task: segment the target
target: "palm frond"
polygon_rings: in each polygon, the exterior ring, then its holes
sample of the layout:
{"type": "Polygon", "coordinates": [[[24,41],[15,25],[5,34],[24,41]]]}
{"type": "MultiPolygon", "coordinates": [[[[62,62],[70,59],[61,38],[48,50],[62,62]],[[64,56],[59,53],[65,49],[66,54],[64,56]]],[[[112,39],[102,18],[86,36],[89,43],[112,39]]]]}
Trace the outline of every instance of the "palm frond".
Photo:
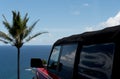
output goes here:
{"type": "Polygon", "coordinates": [[[26,13],[26,16],[25,14],[24,18],[22,22],[24,27],[26,27],[26,25],[29,19],[27,16],[28,16],[28,13],[26,13]]]}
{"type": "Polygon", "coordinates": [[[26,38],[31,32],[39,20],[38,20],[30,26],[26,31],[25,29],[25,33],[24,38],[26,38]]]}
{"type": "Polygon", "coordinates": [[[3,21],[3,23],[8,30],[12,29],[11,28],[10,24],[9,23],[4,15],[2,15],[5,21],[3,21]]]}
{"type": "Polygon", "coordinates": [[[26,20],[28,15],[28,13],[26,13],[23,20],[26,20]]]}
{"type": "Polygon", "coordinates": [[[14,11],[12,11],[13,17],[13,21],[12,19],[13,23],[13,25],[16,19],[16,12],[14,11]]]}
{"type": "Polygon", "coordinates": [[[21,28],[19,29],[23,28],[21,15],[20,16],[20,12],[18,12],[16,18],[17,27],[21,28]]]}
{"type": "Polygon", "coordinates": [[[1,39],[0,40],[1,41],[6,44],[10,43],[9,42],[1,39]]]}
{"type": "Polygon", "coordinates": [[[13,26],[12,24],[13,28],[17,29],[21,27],[19,27],[20,25],[20,15],[18,11],[18,13],[14,11],[12,11],[13,15],[13,24],[12,22],[13,26]]]}
{"type": "Polygon", "coordinates": [[[0,32],[0,38],[2,38],[11,42],[12,41],[13,41],[7,34],[1,31],[0,32]]]}
{"type": "Polygon", "coordinates": [[[32,24],[32,25],[28,30],[29,33],[31,33],[31,32],[39,20],[37,20],[37,21],[32,24]]]}
{"type": "Polygon", "coordinates": [[[27,42],[40,35],[45,33],[49,33],[47,32],[40,32],[36,34],[27,38],[26,41],[27,42]]]}
{"type": "Polygon", "coordinates": [[[13,15],[12,19],[12,23],[10,24],[7,20],[5,16],[3,15],[4,20],[3,23],[7,29],[9,34],[9,35],[1,31],[0,32],[0,41],[4,42],[5,43],[9,43],[17,47],[21,47],[25,41],[26,42],[27,42],[36,37],[42,34],[47,33],[49,32],[40,32],[32,36],[30,36],[31,33],[35,26],[39,20],[35,21],[29,28],[27,24],[27,23],[29,19],[27,16],[28,16],[28,14],[27,12],[23,18],[22,18],[19,11],[18,12],[14,11],[12,11],[12,15],[13,15]]]}

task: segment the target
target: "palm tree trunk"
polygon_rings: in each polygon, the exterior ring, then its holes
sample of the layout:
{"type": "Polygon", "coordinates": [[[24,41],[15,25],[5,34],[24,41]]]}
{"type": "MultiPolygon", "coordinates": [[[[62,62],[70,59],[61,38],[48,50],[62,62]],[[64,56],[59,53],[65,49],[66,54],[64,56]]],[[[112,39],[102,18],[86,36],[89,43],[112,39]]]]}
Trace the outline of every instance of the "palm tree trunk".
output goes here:
{"type": "Polygon", "coordinates": [[[18,46],[17,51],[18,49],[17,61],[17,79],[20,79],[20,48],[18,46]]]}

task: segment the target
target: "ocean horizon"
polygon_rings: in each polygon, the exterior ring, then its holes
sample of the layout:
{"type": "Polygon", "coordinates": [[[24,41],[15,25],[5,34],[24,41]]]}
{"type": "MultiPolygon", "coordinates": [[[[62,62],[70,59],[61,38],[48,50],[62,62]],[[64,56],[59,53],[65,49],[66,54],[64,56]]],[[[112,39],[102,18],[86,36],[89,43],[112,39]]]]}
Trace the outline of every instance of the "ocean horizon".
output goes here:
{"type": "MultiPolygon", "coordinates": [[[[30,67],[30,62],[31,58],[39,58],[43,59],[47,61],[51,50],[51,47],[53,46],[49,45],[25,45],[19,50],[21,50],[20,59],[20,78],[23,79],[32,79],[32,77],[36,74],[34,74],[30,71],[26,69],[29,69],[30,67]]],[[[16,47],[12,46],[8,46],[7,45],[3,46],[0,46],[0,79],[17,79],[17,51],[16,47]]]]}

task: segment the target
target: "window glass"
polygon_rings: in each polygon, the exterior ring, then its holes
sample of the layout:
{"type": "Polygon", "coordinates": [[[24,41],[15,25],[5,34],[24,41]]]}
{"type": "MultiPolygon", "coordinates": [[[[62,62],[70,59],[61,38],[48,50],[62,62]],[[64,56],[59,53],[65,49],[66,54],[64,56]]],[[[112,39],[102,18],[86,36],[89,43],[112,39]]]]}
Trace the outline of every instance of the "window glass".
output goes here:
{"type": "Polygon", "coordinates": [[[80,55],[80,62],[78,68],[79,66],[78,71],[79,71],[78,73],[80,78],[85,79],[111,79],[112,67],[113,62],[114,50],[114,44],[99,44],[99,45],[83,46],[83,48],[80,55]]]}
{"type": "Polygon", "coordinates": [[[58,46],[55,46],[53,50],[50,58],[48,67],[51,69],[52,69],[56,70],[57,68],[58,61],[60,53],[60,48],[62,47],[58,46]]]}
{"type": "Polygon", "coordinates": [[[73,68],[74,64],[75,55],[77,48],[77,44],[71,44],[67,45],[63,45],[62,47],[60,60],[59,67],[60,65],[59,70],[59,76],[64,78],[61,79],[71,79],[72,75],[73,68]],[[69,75],[69,76],[68,77],[68,75],[69,75]]]}

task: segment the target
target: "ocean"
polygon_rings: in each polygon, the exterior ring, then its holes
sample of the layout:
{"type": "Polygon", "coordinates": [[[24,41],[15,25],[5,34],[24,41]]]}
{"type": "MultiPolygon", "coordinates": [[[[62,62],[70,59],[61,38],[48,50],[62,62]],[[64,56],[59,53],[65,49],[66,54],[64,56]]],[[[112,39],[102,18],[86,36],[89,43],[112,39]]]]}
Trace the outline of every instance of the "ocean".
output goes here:
{"type": "MultiPolygon", "coordinates": [[[[52,46],[48,45],[34,45],[32,46],[24,46],[21,48],[21,52],[20,67],[20,74],[21,72],[20,77],[22,79],[32,79],[32,77],[36,74],[34,74],[30,71],[26,70],[30,68],[30,62],[31,58],[39,58],[43,59],[48,60],[48,59],[51,49],[52,46]]],[[[11,46],[0,46],[0,79],[17,79],[17,49],[15,47],[11,46]]]]}

